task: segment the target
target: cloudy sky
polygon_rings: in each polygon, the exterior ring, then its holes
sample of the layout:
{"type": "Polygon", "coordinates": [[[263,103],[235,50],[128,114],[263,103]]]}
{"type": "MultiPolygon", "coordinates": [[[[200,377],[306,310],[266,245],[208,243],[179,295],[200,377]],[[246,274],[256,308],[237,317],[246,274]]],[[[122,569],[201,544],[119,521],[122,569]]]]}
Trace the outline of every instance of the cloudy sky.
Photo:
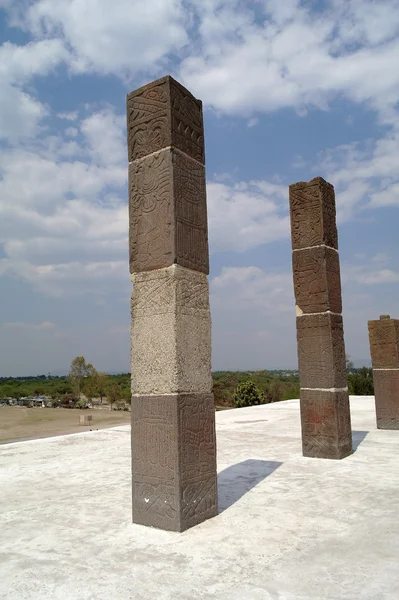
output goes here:
{"type": "Polygon", "coordinates": [[[125,111],[125,93],[169,72],[204,102],[211,262],[211,291],[213,330],[213,369],[231,369],[296,367],[295,316],[291,271],[288,205],[288,184],[321,175],[336,187],[347,352],[355,359],[368,359],[367,320],[386,313],[399,317],[399,67],[399,0],[73,0],[0,0],[0,376],[67,371],[72,358],[82,354],[101,371],[129,371],[129,298],[131,287],[128,270],[125,111]]]}

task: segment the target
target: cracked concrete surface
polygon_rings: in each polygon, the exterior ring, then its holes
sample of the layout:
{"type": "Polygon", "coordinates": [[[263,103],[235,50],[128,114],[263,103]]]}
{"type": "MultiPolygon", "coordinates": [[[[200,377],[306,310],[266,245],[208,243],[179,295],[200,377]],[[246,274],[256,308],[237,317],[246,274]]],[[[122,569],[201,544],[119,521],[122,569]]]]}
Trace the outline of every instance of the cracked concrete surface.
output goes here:
{"type": "Polygon", "coordinates": [[[303,458],[301,452],[299,402],[295,400],[269,405],[217,413],[219,492],[220,503],[218,516],[182,534],[150,529],[131,523],[130,430],[129,426],[0,446],[0,598],[10,600],[127,600],[162,599],[185,600],[212,598],[223,600],[339,600],[397,600],[399,592],[399,432],[376,429],[373,397],[351,397],[354,454],[340,461],[303,458]]]}

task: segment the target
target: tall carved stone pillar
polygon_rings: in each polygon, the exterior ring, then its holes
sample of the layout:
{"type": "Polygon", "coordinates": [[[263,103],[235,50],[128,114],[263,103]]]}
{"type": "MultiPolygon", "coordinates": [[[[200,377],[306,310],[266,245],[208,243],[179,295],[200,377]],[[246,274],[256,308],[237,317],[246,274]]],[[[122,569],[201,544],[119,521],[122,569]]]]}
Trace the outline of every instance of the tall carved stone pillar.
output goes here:
{"type": "Polygon", "coordinates": [[[399,429],[399,320],[391,319],[389,315],[382,315],[379,320],[373,320],[368,322],[370,346],[370,351],[372,360],[375,398],[376,412],[377,428],[382,429],[399,429]]]}
{"type": "Polygon", "coordinates": [[[343,330],[340,273],[334,187],[321,178],[316,178],[311,181],[294,184],[289,187],[294,289],[296,302],[298,358],[301,390],[300,399],[303,455],[310,457],[341,459],[352,453],[352,445],[350,411],[347,385],[345,353],[343,330]]]}
{"type": "Polygon", "coordinates": [[[135,523],[171,530],[182,531],[217,514],[215,419],[211,371],[211,326],[207,275],[209,270],[202,103],[168,75],[129,94],[127,100],[128,149],[129,157],[130,270],[133,283],[131,339],[133,518],[135,523]]]}

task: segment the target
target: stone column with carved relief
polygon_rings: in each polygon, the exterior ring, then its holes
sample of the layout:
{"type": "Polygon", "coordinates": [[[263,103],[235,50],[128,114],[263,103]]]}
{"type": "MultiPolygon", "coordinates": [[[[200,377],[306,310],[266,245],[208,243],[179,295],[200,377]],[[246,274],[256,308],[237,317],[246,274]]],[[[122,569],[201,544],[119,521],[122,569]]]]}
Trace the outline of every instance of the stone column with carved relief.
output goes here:
{"type": "Polygon", "coordinates": [[[368,322],[370,349],[373,370],[374,388],[376,412],[377,428],[399,430],[399,319],[391,319],[390,315],[381,315],[379,320],[372,320],[368,322]]]}
{"type": "Polygon", "coordinates": [[[352,453],[352,444],[350,410],[347,383],[342,311],[340,271],[334,187],[321,178],[316,178],[311,181],[297,183],[289,186],[294,289],[296,305],[298,360],[300,379],[300,401],[303,456],[334,459],[341,459],[352,453]]]}
{"type": "Polygon", "coordinates": [[[127,113],[129,176],[129,225],[130,269],[133,286],[131,310],[132,446],[133,496],[133,522],[168,530],[183,531],[217,514],[217,486],[214,400],[212,393],[211,360],[211,327],[208,280],[209,268],[202,103],[168,75],[127,95],[127,113]]]}

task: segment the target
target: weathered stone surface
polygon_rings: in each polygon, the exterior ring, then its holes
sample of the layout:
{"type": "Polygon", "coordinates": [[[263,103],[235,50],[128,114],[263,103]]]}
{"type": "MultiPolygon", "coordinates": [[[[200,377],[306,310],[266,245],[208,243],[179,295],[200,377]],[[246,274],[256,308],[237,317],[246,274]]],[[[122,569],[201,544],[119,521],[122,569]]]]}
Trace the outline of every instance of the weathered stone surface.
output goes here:
{"type": "Polygon", "coordinates": [[[171,77],[166,76],[134,91],[127,96],[128,158],[130,162],[136,160],[170,146],[177,148],[201,163],[205,163],[203,125],[202,102],[198,100],[185,88],[171,77]]]}
{"type": "Polygon", "coordinates": [[[209,307],[209,289],[206,274],[190,271],[177,265],[168,268],[139,274],[133,276],[134,286],[132,297],[132,370],[132,394],[163,394],[185,392],[210,393],[212,389],[211,364],[211,323],[209,307]]]}
{"type": "Polygon", "coordinates": [[[191,269],[209,273],[209,263],[205,177],[205,167],[176,149],[168,148],[158,153],[134,162],[129,165],[130,265],[131,273],[163,268],[176,263],[191,269]]]}
{"type": "Polygon", "coordinates": [[[325,246],[316,247],[299,250],[293,253],[293,265],[294,289],[297,307],[304,313],[315,313],[324,312],[328,310],[337,313],[342,313],[341,286],[339,256],[337,251],[325,246]]]}
{"type": "Polygon", "coordinates": [[[132,396],[132,452],[133,474],[133,519],[135,523],[176,531],[183,531],[217,514],[216,450],[214,401],[212,394],[178,394],[159,396],[132,396]]]}
{"type": "Polygon", "coordinates": [[[377,426],[380,429],[399,429],[399,369],[389,369],[385,370],[373,370],[376,412],[377,426]]]}
{"type": "Polygon", "coordinates": [[[350,409],[348,393],[344,391],[306,390],[301,389],[300,396],[302,436],[303,455],[309,457],[335,459],[341,459],[352,453],[352,442],[350,409]]]}
{"type": "Polygon", "coordinates": [[[215,423],[211,370],[211,326],[208,283],[206,275],[209,271],[202,104],[168,75],[128,95],[127,106],[129,169],[130,268],[133,283],[131,341],[133,486],[133,522],[179,532],[217,514],[215,423]]]}
{"type": "Polygon", "coordinates": [[[323,179],[319,177],[307,182],[300,182],[289,186],[292,246],[293,250],[324,244],[338,250],[338,238],[336,224],[336,212],[334,187],[323,179]]]}
{"type": "Polygon", "coordinates": [[[321,388],[325,389],[336,388],[343,388],[347,387],[345,353],[342,316],[330,313],[316,315],[304,315],[297,318],[298,361],[301,387],[306,388],[321,388]]]}
{"type": "Polygon", "coordinates": [[[399,368],[399,320],[389,318],[389,315],[384,315],[378,320],[373,320],[368,322],[370,349],[372,364],[374,369],[380,369],[399,368]]]}

